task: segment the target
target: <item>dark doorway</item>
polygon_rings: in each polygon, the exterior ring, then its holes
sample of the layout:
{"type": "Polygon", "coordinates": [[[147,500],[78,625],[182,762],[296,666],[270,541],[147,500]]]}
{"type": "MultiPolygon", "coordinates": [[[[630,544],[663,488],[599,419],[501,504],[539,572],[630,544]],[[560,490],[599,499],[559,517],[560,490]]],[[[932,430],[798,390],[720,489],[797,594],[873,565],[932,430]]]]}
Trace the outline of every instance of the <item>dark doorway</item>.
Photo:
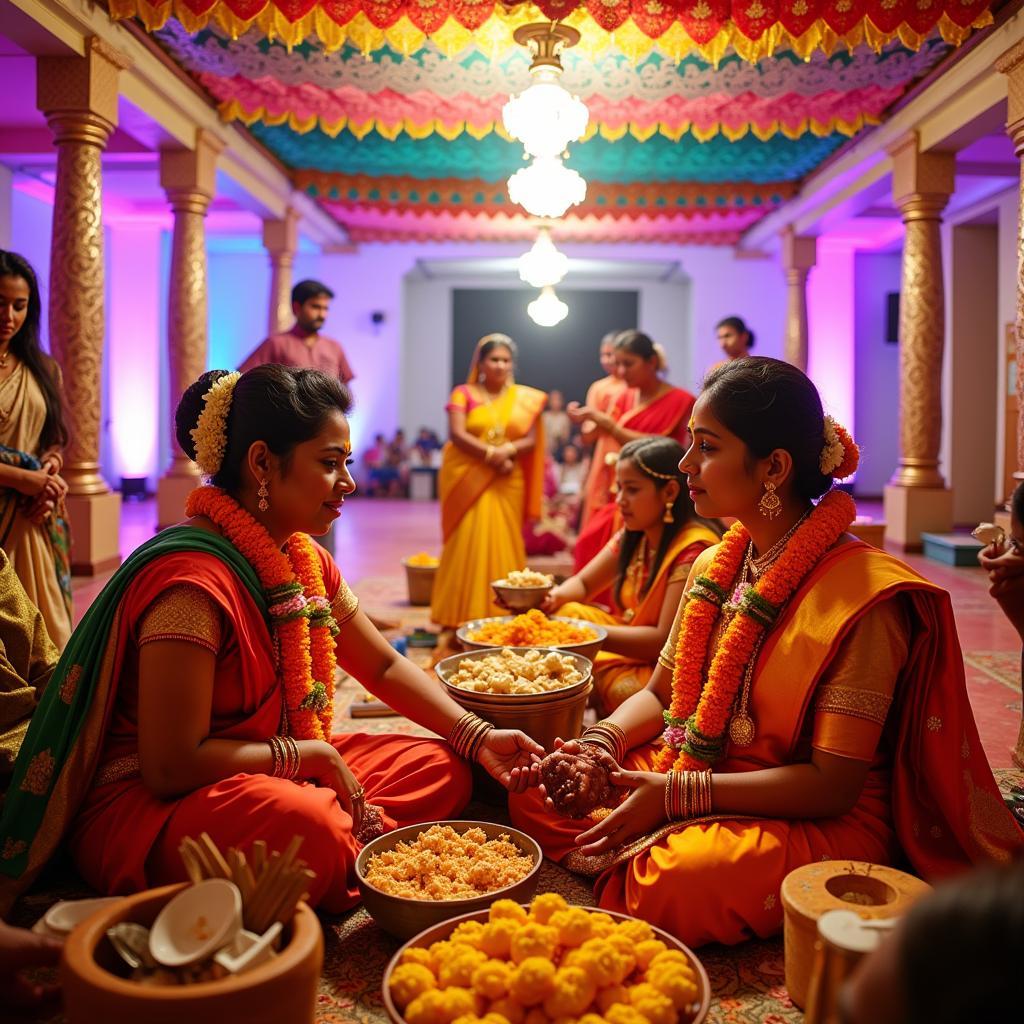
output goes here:
{"type": "Polygon", "coordinates": [[[531,289],[453,289],[453,347],[452,386],[465,382],[473,352],[479,338],[489,333],[502,332],[513,338],[518,347],[517,381],[549,392],[555,389],[562,391],[568,401],[583,401],[589,384],[603,375],[598,358],[599,341],[606,332],[637,326],[638,316],[638,291],[558,289],[559,297],[569,305],[569,315],[559,324],[552,328],[539,327],[528,317],[527,306],[538,293],[531,289]]]}

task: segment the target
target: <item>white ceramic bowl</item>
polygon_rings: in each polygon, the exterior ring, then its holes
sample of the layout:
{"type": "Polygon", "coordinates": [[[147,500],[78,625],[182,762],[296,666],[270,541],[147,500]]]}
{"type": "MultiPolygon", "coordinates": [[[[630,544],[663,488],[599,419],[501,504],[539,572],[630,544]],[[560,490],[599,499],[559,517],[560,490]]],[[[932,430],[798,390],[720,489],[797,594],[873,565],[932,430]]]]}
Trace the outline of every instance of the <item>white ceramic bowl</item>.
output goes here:
{"type": "Polygon", "coordinates": [[[208,879],[188,887],[168,902],[154,922],[150,934],[150,953],[157,962],[167,967],[179,967],[210,957],[218,950],[233,941],[242,928],[242,904],[241,895],[236,885],[224,879],[208,879]]]}

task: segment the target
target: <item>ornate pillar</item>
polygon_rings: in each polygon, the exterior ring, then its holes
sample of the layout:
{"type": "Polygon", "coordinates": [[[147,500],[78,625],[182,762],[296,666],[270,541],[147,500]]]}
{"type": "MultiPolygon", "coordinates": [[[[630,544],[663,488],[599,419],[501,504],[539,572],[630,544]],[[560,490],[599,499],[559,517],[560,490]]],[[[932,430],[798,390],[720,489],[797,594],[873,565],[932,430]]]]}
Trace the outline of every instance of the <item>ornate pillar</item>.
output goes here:
{"type": "Polygon", "coordinates": [[[288,208],[282,220],[266,220],[263,225],[263,243],[268,253],[271,271],[269,302],[268,335],[280,333],[290,327],[293,321],[291,299],[293,261],[297,247],[297,228],[299,217],[294,209],[288,208]]]}
{"type": "Polygon", "coordinates": [[[783,264],[787,285],[787,308],[784,353],[784,359],[806,373],[808,362],[808,327],[806,285],[810,269],[816,264],[816,241],[814,237],[796,236],[792,228],[788,228],[783,235],[783,264]]]}
{"type": "MultiPolygon", "coordinates": [[[[1016,482],[1024,481],[1024,162],[1021,162],[1017,248],[1017,293],[1015,347],[1017,414],[1016,445],[1016,471],[1012,474],[1016,482]]],[[[1014,144],[1017,157],[1024,158],[1024,43],[1019,43],[996,61],[996,69],[1007,76],[1008,94],[1007,131],[1014,144]]],[[[1003,517],[1003,525],[1009,530],[1008,504],[1003,517]]],[[[1021,746],[1024,758],[1024,741],[1021,746]]]]}
{"type": "Polygon", "coordinates": [[[953,520],[952,492],[947,489],[938,468],[942,417],[942,368],[944,344],[944,284],[942,266],[941,215],[954,189],[954,154],[946,152],[920,153],[916,134],[906,138],[890,152],[893,162],[893,195],[905,225],[899,319],[900,371],[900,455],[898,467],[884,494],[887,538],[906,549],[921,548],[921,532],[950,532],[953,520]]]}
{"type": "MultiPolygon", "coordinates": [[[[205,217],[215,192],[216,159],[224,145],[214,136],[201,130],[197,132],[195,150],[169,150],[161,152],[160,179],[173,214],[173,226],[168,299],[168,347],[170,399],[173,408],[185,390],[206,370],[208,318],[205,217]]],[[[157,486],[158,529],[173,524],[183,519],[185,498],[201,482],[197,467],[173,444],[171,464],[157,486]]]]}
{"type": "Polygon", "coordinates": [[[67,504],[72,536],[72,571],[89,575],[107,570],[119,564],[120,495],[112,492],[99,472],[102,362],[105,328],[101,157],[117,121],[118,75],[131,64],[126,56],[94,36],[87,42],[85,56],[37,58],[37,105],[53,131],[57,160],[52,232],[49,307],[49,336],[53,352],[62,369],[65,407],[70,436],[63,474],[70,485],[67,504]]]}

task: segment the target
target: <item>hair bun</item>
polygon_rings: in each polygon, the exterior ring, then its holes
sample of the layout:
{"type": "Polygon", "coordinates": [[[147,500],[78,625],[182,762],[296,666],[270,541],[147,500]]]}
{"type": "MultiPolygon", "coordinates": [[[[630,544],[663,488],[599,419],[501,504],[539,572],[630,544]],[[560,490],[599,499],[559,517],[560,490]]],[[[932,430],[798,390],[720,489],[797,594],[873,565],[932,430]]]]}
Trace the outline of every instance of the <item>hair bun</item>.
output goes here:
{"type": "Polygon", "coordinates": [[[180,448],[190,460],[195,461],[197,454],[192,432],[196,427],[203,408],[205,395],[215,383],[231,371],[218,369],[207,371],[186,389],[178,404],[175,415],[175,437],[180,448]]]}

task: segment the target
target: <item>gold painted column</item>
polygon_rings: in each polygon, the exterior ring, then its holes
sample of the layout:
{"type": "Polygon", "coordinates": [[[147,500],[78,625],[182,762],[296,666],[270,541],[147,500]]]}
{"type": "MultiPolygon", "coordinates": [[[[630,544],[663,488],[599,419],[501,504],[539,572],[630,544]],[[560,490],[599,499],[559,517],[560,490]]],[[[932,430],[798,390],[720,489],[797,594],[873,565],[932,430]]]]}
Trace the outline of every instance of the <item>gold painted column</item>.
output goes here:
{"type": "Polygon", "coordinates": [[[293,209],[289,208],[283,219],[263,221],[263,243],[268,253],[271,271],[268,319],[268,335],[273,335],[284,331],[292,325],[293,320],[291,299],[293,263],[297,247],[297,228],[299,217],[293,209]]]}
{"type": "Polygon", "coordinates": [[[70,435],[63,473],[69,485],[67,507],[72,537],[72,572],[89,575],[111,569],[119,563],[120,495],[111,491],[99,470],[103,346],[105,332],[101,157],[118,119],[118,75],[131,64],[126,56],[96,37],[90,38],[83,56],[37,58],[37,105],[53,131],[57,157],[52,230],[49,308],[49,336],[52,350],[62,370],[64,403],[70,435]]]}
{"type": "Polygon", "coordinates": [[[787,285],[787,309],[784,345],[784,359],[806,373],[808,362],[808,323],[806,286],[809,272],[816,264],[816,241],[815,237],[797,236],[791,227],[783,234],[782,256],[787,285]]]}
{"type": "MultiPolygon", "coordinates": [[[[1014,144],[1016,154],[1021,162],[1021,176],[1018,201],[1017,261],[1017,289],[1015,347],[1017,414],[1016,445],[1016,470],[1012,475],[1018,483],[1024,479],[1024,41],[1003,54],[996,63],[997,70],[1007,76],[1008,94],[1007,131],[1014,144]]],[[[1016,767],[1024,769],[1024,716],[1022,716],[1017,741],[1011,755],[1016,767]]],[[[1009,533],[1009,516],[1007,508],[998,519],[1009,533]]]]}
{"type": "Polygon", "coordinates": [[[906,138],[891,151],[893,163],[893,195],[905,225],[899,319],[900,371],[900,455],[898,467],[884,493],[886,538],[907,549],[920,549],[922,532],[950,532],[953,521],[953,498],[938,468],[942,418],[942,372],[945,325],[945,301],[942,262],[941,215],[954,189],[954,153],[920,153],[916,134],[906,138]]]}
{"type": "MultiPolygon", "coordinates": [[[[195,150],[170,150],[161,152],[160,178],[173,214],[173,227],[168,300],[168,345],[170,402],[173,410],[185,390],[206,370],[208,319],[205,218],[215,191],[216,159],[224,145],[208,132],[198,131],[195,150]]],[[[182,521],[186,496],[202,482],[195,464],[172,442],[172,462],[157,486],[158,529],[182,521]]]]}

